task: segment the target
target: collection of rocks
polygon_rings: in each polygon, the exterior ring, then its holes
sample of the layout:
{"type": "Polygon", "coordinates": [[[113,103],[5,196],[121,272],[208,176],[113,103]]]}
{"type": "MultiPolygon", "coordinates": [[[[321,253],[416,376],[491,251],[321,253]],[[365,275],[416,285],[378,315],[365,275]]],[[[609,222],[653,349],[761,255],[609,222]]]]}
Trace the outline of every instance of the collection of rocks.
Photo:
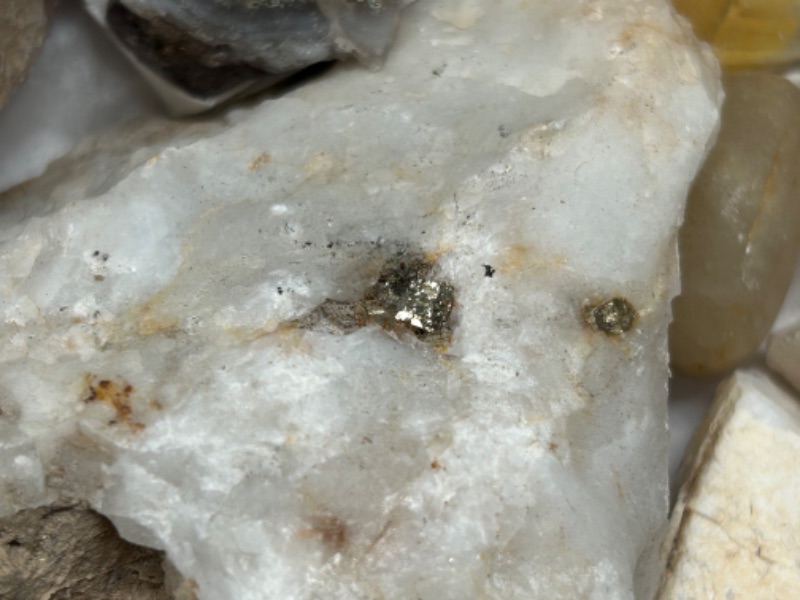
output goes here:
{"type": "MultiPolygon", "coordinates": [[[[108,598],[293,599],[316,598],[605,598],[785,597],[795,587],[798,478],[790,471],[800,448],[800,409],[795,398],[759,371],[739,372],[722,388],[684,463],[683,484],[669,524],[666,411],[670,303],[683,285],[669,339],[673,365],[687,373],[722,373],[754,354],[769,330],[790,282],[798,246],[795,169],[800,146],[800,92],[778,76],[754,73],[721,76],[714,57],[664,0],[507,3],[448,0],[409,2],[202,2],[86,1],[87,7],[176,113],[197,112],[268,85],[319,61],[355,55],[369,70],[344,63],[216,117],[184,122],[149,119],[89,138],[40,177],[0,196],[0,593],[22,598],[98,593],[108,598]],[[86,504],[106,517],[130,544],[110,535],[108,522],[85,508],[86,504]],[[43,580],[40,557],[60,565],[43,580]]],[[[800,332],[774,337],[767,361],[790,381],[799,380],[800,332]]]]}
{"type": "MultiPolygon", "coordinates": [[[[800,330],[797,326],[777,332],[770,338],[764,364],[763,342],[774,323],[796,269],[800,231],[800,91],[784,78],[766,71],[733,71],[722,77],[726,95],[719,136],[694,183],[680,235],[682,291],[674,303],[675,317],[669,334],[672,365],[680,372],[691,375],[727,374],[749,360],[750,366],[736,371],[719,385],[714,402],[687,450],[677,478],[681,484],[662,551],[665,568],[656,598],[660,600],[707,598],[795,598],[800,589],[797,503],[800,498],[800,400],[800,330]],[[768,372],[767,365],[794,387],[794,391],[768,372]]],[[[698,34],[712,42],[723,65],[735,67],[788,64],[800,58],[796,22],[797,6],[788,1],[747,6],[743,3],[677,3],[691,19],[698,34]]]]}

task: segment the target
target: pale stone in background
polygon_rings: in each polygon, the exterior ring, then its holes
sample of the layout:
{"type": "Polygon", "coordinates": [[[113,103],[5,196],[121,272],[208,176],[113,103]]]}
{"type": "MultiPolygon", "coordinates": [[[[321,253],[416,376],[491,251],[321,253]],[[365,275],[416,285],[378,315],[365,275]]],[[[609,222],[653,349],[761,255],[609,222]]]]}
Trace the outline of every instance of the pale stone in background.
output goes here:
{"type": "Polygon", "coordinates": [[[412,6],[383,72],[343,67],[281,98],[195,126],[157,123],[116,131],[89,142],[38,180],[0,199],[2,214],[0,385],[4,426],[17,437],[2,449],[17,470],[4,473],[4,513],[66,492],[87,498],[133,540],[165,549],[181,573],[196,580],[201,598],[417,597],[422,598],[629,598],[651,594],[658,574],[656,546],[665,525],[667,503],[666,328],[677,283],[675,239],[688,186],[716,126],[720,94],[715,63],[675,19],[667,2],[534,3],[425,2],[412,6]],[[435,261],[432,277],[456,290],[451,343],[434,347],[409,334],[368,325],[345,336],[293,327],[328,299],[351,302],[361,297],[398,250],[435,261]]]}
{"type": "Polygon", "coordinates": [[[797,567],[800,545],[797,533],[800,529],[800,473],[796,467],[800,462],[800,406],[796,398],[771,381],[765,374],[755,371],[739,371],[721,385],[709,414],[697,433],[682,469],[683,486],[671,518],[668,542],[665,546],[666,573],[657,598],[661,600],[694,600],[708,598],[733,598],[762,599],[795,598],[800,587],[800,571],[797,567]]]}
{"type": "Polygon", "coordinates": [[[42,173],[50,162],[64,155],[83,137],[109,126],[118,124],[136,115],[156,111],[156,100],[130,67],[82,9],[78,0],[62,0],[53,17],[53,26],[25,83],[14,93],[0,113],[0,192],[42,173]]]}
{"type": "Polygon", "coordinates": [[[800,199],[798,195],[800,188],[800,91],[782,77],[764,72],[728,74],[724,80],[726,92],[721,129],[717,142],[694,183],[687,205],[685,223],[680,233],[682,294],[674,302],[674,320],[670,328],[670,346],[672,365],[683,373],[695,375],[716,374],[734,368],[755,352],[769,331],[781,307],[792,279],[800,242],[800,199]]]}
{"type": "Polygon", "coordinates": [[[776,332],[771,337],[767,352],[767,362],[770,367],[789,381],[796,389],[800,390],[800,326],[795,325],[791,328],[776,332]]]}
{"type": "Polygon", "coordinates": [[[197,0],[188,4],[171,0],[85,0],[85,6],[160,97],[172,114],[185,115],[202,112],[231,99],[254,93],[314,64],[337,59],[356,58],[364,64],[378,67],[389,50],[402,8],[409,0],[384,0],[380,1],[325,0],[298,2],[220,2],[216,0],[197,0]]]}
{"type": "Polygon", "coordinates": [[[37,0],[4,0],[0,6],[0,109],[5,104],[10,94],[25,78],[37,55],[47,31],[49,4],[53,5],[53,1],[37,0]]]}
{"type": "Polygon", "coordinates": [[[672,0],[678,11],[692,21],[695,31],[700,38],[711,43],[720,61],[725,68],[738,69],[781,68],[797,63],[800,58],[800,4],[795,0],[716,0],[712,2],[692,0],[672,0]]]}
{"type": "Polygon", "coordinates": [[[135,546],[119,538],[111,523],[85,506],[65,504],[49,506],[21,511],[10,517],[0,518],[0,597],[10,600],[40,600],[52,598],[71,598],[91,600],[174,600],[166,584],[162,552],[135,546]]]}

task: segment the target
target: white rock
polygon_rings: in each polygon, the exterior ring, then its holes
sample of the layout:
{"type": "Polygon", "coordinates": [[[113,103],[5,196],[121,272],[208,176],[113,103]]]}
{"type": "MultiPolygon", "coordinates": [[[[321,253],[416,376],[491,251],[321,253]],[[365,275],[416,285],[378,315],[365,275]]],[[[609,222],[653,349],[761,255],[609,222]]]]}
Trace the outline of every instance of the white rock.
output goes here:
{"type": "Polygon", "coordinates": [[[800,390],[800,326],[796,326],[776,332],[771,336],[767,351],[766,359],[769,366],[784,377],[797,389],[800,390]]]}
{"type": "Polygon", "coordinates": [[[796,398],[777,386],[764,374],[757,372],[738,372],[721,386],[707,419],[698,431],[692,451],[684,464],[685,480],[671,519],[666,574],[657,597],[661,599],[746,598],[794,598],[800,588],[800,573],[797,568],[800,544],[796,534],[800,527],[800,515],[796,509],[800,500],[800,474],[796,468],[800,457],[800,406],[796,398]]]}
{"type": "Polygon", "coordinates": [[[716,126],[720,93],[716,66],[664,2],[576,1],[526,4],[435,1],[410,6],[384,71],[342,67],[276,100],[233,113],[215,123],[145,127],[114,132],[88,143],[37,181],[2,198],[0,274],[0,397],[5,422],[18,438],[3,448],[40,466],[6,478],[6,490],[41,490],[35,498],[4,494],[3,512],[68,493],[87,498],[132,540],[164,548],[183,575],[197,580],[200,598],[603,598],[648,597],[658,581],[657,549],[667,513],[666,334],[670,299],[676,292],[675,236],[688,186],[716,126]],[[403,248],[437,262],[433,279],[453,285],[456,303],[451,343],[435,346],[373,325],[342,335],[289,327],[328,299],[356,300],[374,283],[386,258],[403,248]],[[620,336],[604,334],[628,305],[619,301],[590,327],[588,305],[625,297],[639,315],[620,336]]]}

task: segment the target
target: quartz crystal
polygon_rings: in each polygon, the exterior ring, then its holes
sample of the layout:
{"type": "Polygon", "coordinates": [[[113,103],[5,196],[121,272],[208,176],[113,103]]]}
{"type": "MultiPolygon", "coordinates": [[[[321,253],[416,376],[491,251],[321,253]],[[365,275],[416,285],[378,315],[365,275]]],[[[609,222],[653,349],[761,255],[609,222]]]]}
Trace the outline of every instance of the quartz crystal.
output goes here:
{"type": "Polygon", "coordinates": [[[48,6],[55,3],[51,0],[4,0],[0,5],[0,108],[6,103],[9,95],[24,79],[40,48],[47,30],[48,16],[48,6]]]}
{"type": "Polygon", "coordinates": [[[666,571],[657,599],[662,600],[684,600],[704,598],[788,599],[796,597],[800,582],[797,559],[800,554],[800,513],[797,508],[800,497],[800,473],[797,468],[800,457],[800,406],[796,397],[787,393],[761,372],[736,372],[721,385],[709,414],[695,435],[692,447],[682,467],[684,483],[671,519],[666,555],[666,571]]]}
{"type": "Polygon", "coordinates": [[[726,94],[719,137],[693,185],[687,205],[685,221],[680,233],[682,292],[674,303],[674,320],[669,332],[672,364],[683,373],[695,375],[719,373],[733,368],[754,352],[767,334],[779,311],[791,280],[800,242],[800,174],[800,91],[781,77],[766,73],[727,74],[724,79],[726,94]]]}
{"type": "Polygon", "coordinates": [[[779,373],[800,392],[800,326],[795,326],[775,333],[771,336],[766,357],[768,365],[774,370],[779,373]]]}
{"type": "Polygon", "coordinates": [[[676,9],[690,19],[698,36],[710,42],[723,65],[729,67],[753,67],[794,63],[800,60],[800,0],[673,0],[676,9]]]}
{"type": "Polygon", "coordinates": [[[662,0],[527,3],[438,0],[409,5],[384,68],[375,72],[343,64],[291,92],[201,123],[142,123],[91,139],[41,177],[0,197],[0,389],[3,514],[65,495],[86,499],[132,541],[163,550],[204,600],[302,599],[647,598],[658,583],[658,548],[667,515],[666,336],[670,301],[678,286],[676,239],[689,186],[717,126],[721,93],[716,62],[662,0]]]}

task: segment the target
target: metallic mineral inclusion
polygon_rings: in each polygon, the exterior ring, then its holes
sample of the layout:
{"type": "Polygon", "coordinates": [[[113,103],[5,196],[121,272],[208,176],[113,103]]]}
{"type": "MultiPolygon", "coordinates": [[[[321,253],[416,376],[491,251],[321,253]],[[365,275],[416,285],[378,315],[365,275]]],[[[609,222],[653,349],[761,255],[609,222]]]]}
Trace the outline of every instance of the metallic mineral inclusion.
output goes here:
{"type": "Polygon", "coordinates": [[[366,290],[362,298],[354,302],[344,302],[328,299],[306,316],[296,322],[300,327],[325,331],[332,333],[347,333],[374,323],[391,332],[408,330],[421,340],[431,342],[448,342],[451,334],[450,319],[454,303],[454,289],[452,285],[432,277],[434,263],[417,254],[400,253],[387,260],[375,284],[366,290]]]}
{"type": "Polygon", "coordinates": [[[632,304],[627,299],[617,297],[603,303],[584,307],[584,317],[591,327],[596,330],[611,336],[618,336],[630,330],[633,326],[637,317],[637,313],[632,304]]]}

